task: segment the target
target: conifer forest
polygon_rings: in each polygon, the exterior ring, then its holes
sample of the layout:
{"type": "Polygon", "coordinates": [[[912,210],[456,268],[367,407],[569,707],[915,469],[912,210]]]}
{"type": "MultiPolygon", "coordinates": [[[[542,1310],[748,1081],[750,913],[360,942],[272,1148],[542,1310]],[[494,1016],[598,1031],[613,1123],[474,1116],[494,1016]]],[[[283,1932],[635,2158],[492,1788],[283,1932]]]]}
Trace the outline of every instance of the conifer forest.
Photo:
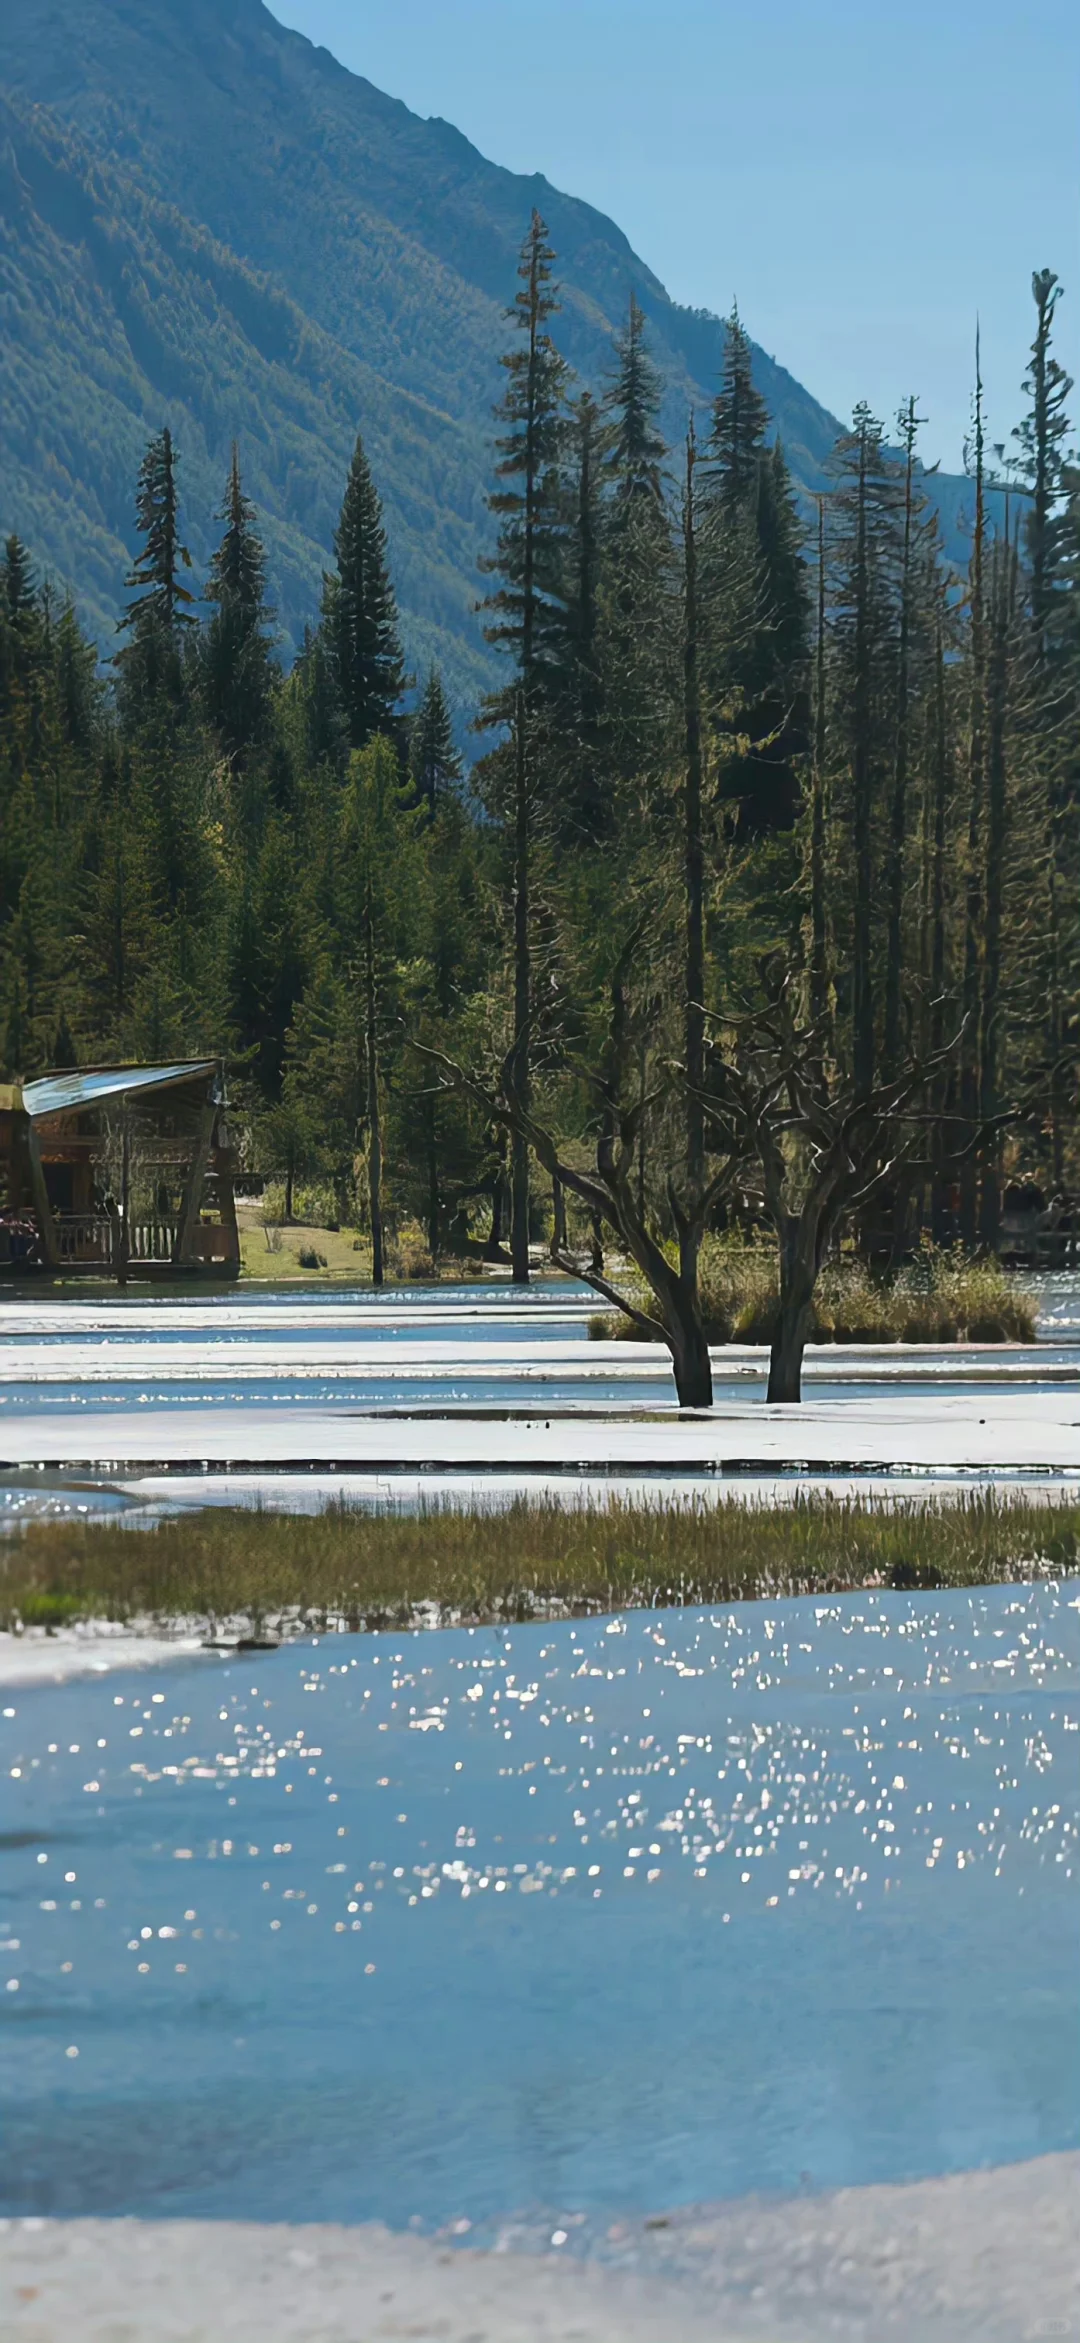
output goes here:
{"type": "Polygon", "coordinates": [[[438,673],[406,672],[377,486],[358,438],[318,615],[288,672],[279,661],[258,513],[245,491],[242,444],[222,485],[216,553],[200,577],[185,547],[185,472],[167,428],[150,440],[132,493],[137,540],[123,625],[106,655],[10,535],[0,575],[0,1057],[5,1081],[68,1065],[224,1056],[243,1170],[366,1235],[377,1281],[398,1230],[417,1224],[432,1260],[503,1259],[523,1279],[537,1244],[620,1300],[604,1262],[633,1263],[638,1323],[669,1342],[683,1399],[708,1391],[697,1262],[705,1240],[733,1225],[776,1239],[783,1318],[771,1395],[790,1396],[819,1268],[841,1237],[896,1263],[926,1238],[994,1252],[1008,1195],[1028,1182],[1046,1199],[1080,1187],[1076,1077],[1080,923],[1080,472],[1070,454],[1070,381],[1053,353],[1057,278],[1036,274],[1019,429],[993,443],[974,348],[966,567],[945,560],[913,395],[888,419],[859,406],[835,448],[829,492],[798,500],[733,313],[712,411],[669,447],[658,429],[662,390],[641,311],[631,298],[606,382],[584,389],[559,355],[558,261],[535,214],[523,247],[492,433],[492,554],[477,590],[504,680],[480,708],[451,707],[438,673]]]}

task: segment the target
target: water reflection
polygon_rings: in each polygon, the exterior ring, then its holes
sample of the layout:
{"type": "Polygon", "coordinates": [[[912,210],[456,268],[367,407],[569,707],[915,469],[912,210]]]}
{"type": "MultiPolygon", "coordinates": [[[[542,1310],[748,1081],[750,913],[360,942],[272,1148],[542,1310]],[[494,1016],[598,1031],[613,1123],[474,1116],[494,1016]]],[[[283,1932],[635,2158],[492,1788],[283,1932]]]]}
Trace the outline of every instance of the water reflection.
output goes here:
{"type": "Polygon", "coordinates": [[[304,1642],[275,1654],[7,1695],[0,1730],[8,1841],[0,1844],[0,2015],[4,2022],[3,2209],[474,2222],[493,2240],[515,2207],[577,2210],[586,2240],[622,2209],[770,2188],[895,2177],[1035,2154],[1076,2142],[1080,2076],[1075,2027],[1079,1597],[1075,1586],[874,1595],[485,1632],[304,1642]]]}

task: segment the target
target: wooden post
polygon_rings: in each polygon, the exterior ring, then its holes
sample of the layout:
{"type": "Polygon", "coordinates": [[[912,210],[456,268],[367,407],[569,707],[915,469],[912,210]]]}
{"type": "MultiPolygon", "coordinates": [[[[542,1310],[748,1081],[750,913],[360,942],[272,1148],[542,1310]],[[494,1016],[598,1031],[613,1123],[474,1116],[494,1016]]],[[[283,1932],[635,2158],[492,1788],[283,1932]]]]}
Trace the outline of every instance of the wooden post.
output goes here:
{"type": "Polygon", "coordinates": [[[203,1186],[209,1154],[219,1110],[217,1102],[211,1099],[204,1108],[183,1200],[180,1225],[174,1255],[174,1264],[183,1265],[191,1254],[195,1229],[197,1225],[203,1186]]]}
{"type": "Polygon", "coordinates": [[[38,1136],[32,1118],[28,1124],[27,1138],[32,1194],[38,1218],[42,1251],[46,1266],[54,1270],[60,1267],[57,1232],[48,1195],[38,1136]]]}
{"type": "Polygon", "coordinates": [[[217,1168],[218,1190],[222,1224],[229,1233],[231,1240],[231,1259],[239,1271],[241,1263],[241,1252],[232,1173],[231,1169],[222,1169],[219,1163],[217,1168]]]}
{"type": "Polygon", "coordinates": [[[130,1255],[130,1125],[128,1101],[125,1096],[122,1108],[122,1152],[120,1218],[117,1234],[117,1279],[120,1286],[127,1286],[130,1255]]]}

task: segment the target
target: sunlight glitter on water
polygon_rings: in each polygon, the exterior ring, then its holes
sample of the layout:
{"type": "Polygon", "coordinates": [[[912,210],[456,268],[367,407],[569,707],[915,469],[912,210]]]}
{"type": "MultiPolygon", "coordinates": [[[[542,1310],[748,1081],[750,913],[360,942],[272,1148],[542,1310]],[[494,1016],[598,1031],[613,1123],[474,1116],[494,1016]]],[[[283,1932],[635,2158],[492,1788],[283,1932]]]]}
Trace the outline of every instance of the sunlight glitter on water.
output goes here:
{"type": "Polygon", "coordinates": [[[1007,2160],[1075,2142],[1080,2098],[1075,2023],[1079,1611],[1076,1587],[1031,1587],[942,1594],[869,1594],[494,1631],[325,1639],[267,1653],[6,1696],[0,1721],[0,2017],[5,2022],[3,2210],[493,2222],[522,2206],[586,2209],[592,2221],[638,2207],[814,2181],[826,2185],[1007,2160]]]}

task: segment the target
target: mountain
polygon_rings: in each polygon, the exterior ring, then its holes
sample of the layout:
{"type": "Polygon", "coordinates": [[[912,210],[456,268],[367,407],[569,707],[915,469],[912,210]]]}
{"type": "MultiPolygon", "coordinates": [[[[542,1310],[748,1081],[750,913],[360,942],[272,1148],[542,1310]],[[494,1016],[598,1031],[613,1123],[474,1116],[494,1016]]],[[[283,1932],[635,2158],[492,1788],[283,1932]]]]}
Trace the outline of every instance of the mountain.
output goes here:
{"type": "MultiPolygon", "coordinates": [[[[168,419],[182,453],[187,536],[197,560],[207,556],[233,434],[266,529],[275,599],[285,640],[293,644],[314,612],[355,430],[359,424],[382,493],[409,654],[416,666],[438,658],[459,700],[471,704],[492,673],[476,612],[479,558],[490,538],[484,496],[491,470],[491,417],[519,246],[534,204],[548,221],[564,294],[557,338],[583,382],[600,384],[632,289],[643,306],[667,389],[665,427],[678,442],[689,410],[710,400],[721,360],[724,328],[711,314],[677,306],[612,221],[548,183],[491,165],[447,122],[422,120],[274,19],[258,0],[5,0],[0,44],[0,528],[17,528],[43,566],[74,588],[90,624],[111,634],[132,549],[132,485],[146,436],[168,419]]],[[[820,486],[838,424],[782,367],[757,350],[756,375],[802,488],[820,486]]],[[[948,536],[955,536],[965,482],[935,482],[948,536]]]]}

